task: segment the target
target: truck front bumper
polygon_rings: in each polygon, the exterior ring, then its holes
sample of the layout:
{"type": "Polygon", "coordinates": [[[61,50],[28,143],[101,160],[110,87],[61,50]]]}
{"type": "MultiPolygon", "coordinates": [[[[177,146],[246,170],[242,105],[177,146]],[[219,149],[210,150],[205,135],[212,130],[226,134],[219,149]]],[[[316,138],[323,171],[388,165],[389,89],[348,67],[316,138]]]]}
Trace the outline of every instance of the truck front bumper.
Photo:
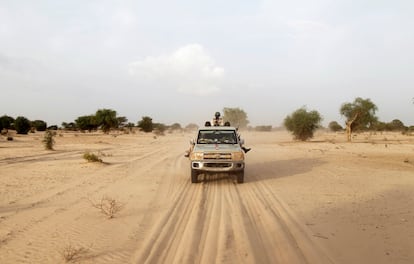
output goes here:
{"type": "Polygon", "coordinates": [[[208,172],[233,172],[244,170],[244,161],[218,161],[212,160],[214,161],[192,161],[191,164],[191,168],[195,170],[203,171],[208,172]]]}

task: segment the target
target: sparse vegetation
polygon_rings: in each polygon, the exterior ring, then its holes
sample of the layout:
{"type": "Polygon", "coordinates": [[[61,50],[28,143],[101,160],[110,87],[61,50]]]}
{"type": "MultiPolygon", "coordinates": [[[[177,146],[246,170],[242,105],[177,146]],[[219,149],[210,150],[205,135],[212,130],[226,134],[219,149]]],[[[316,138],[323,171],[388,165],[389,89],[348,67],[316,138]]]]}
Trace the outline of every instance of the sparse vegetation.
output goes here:
{"type": "Polygon", "coordinates": [[[334,121],[330,122],[328,126],[331,131],[335,132],[342,131],[343,129],[343,128],[338,122],[334,121]]]}
{"type": "Polygon", "coordinates": [[[42,141],[45,147],[45,149],[49,150],[53,150],[53,147],[55,143],[54,137],[54,133],[50,130],[47,130],[44,135],[44,137],[42,141]]]}
{"type": "Polygon", "coordinates": [[[102,197],[100,201],[96,203],[91,200],[88,201],[90,201],[92,206],[95,208],[99,209],[101,213],[102,213],[108,217],[108,219],[110,219],[114,218],[117,213],[123,208],[123,204],[111,197],[105,195],[105,196],[102,197]]]}
{"type": "Polygon", "coordinates": [[[169,131],[182,131],[182,128],[180,124],[179,123],[175,123],[171,125],[169,129],[171,130],[169,131]]]}
{"type": "Polygon", "coordinates": [[[186,132],[190,132],[195,131],[199,128],[197,124],[191,123],[189,124],[184,128],[186,132]]]}
{"type": "Polygon", "coordinates": [[[155,135],[160,136],[164,136],[165,134],[165,130],[166,132],[167,126],[165,124],[159,123],[155,123],[153,126],[153,131],[155,135]]]}
{"type": "Polygon", "coordinates": [[[272,126],[270,125],[259,125],[261,126],[257,126],[253,129],[256,131],[264,132],[268,132],[272,131],[272,126]]]}
{"type": "Polygon", "coordinates": [[[285,118],[284,123],[285,127],[292,133],[297,140],[305,141],[313,137],[314,132],[320,125],[322,118],[318,112],[314,110],[309,112],[303,107],[297,110],[290,115],[285,118]]]}
{"type": "Polygon", "coordinates": [[[99,158],[99,156],[93,153],[89,152],[85,152],[83,156],[83,158],[89,162],[101,162],[101,163],[103,162],[102,159],[99,158]]]}
{"type": "Polygon", "coordinates": [[[89,248],[81,247],[76,247],[70,244],[69,244],[60,251],[62,252],[60,252],[65,262],[69,262],[76,261],[78,260],[84,256],[89,253],[90,249],[89,248]]]}

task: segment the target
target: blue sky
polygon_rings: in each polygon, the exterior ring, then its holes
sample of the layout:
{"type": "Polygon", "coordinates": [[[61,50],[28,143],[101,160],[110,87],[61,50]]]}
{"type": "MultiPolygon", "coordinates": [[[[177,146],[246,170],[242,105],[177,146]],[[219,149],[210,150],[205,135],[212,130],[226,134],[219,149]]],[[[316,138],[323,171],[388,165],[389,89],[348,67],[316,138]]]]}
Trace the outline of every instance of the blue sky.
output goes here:
{"type": "Polygon", "coordinates": [[[339,114],[340,104],[353,101],[356,97],[369,98],[378,106],[378,118],[385,123],[398,118],[407,125],[414,125],[414,50],[414,2],[410,1],[297,0],[293,1],[191,1],[187,0],[175,1],[14,1],[0,0],[0,84],[1,94],[0,115],[25,116],[30,119],[44,119],[49,125],[72,121],[79,116],[93,113],[100,108],[112,108],[135,124],[142,116],[149,115],[157,122],[169,124],[178,122],[184,125],[193,122],[200,124],[224,107],[239,107],[247,112],[251,125],[280,125],[286,116],[302,106],[319,111],[324,118],[325,125],[331,121],[345,122],[339,114]]]}

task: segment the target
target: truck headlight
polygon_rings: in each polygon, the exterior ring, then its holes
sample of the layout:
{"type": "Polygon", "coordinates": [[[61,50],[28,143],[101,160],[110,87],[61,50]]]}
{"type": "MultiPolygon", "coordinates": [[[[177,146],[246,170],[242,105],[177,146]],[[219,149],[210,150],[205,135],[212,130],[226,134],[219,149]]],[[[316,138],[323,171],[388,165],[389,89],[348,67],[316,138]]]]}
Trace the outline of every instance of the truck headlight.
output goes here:
{"type": "Polygon", "coordinates": [[[203,160],[203,153],[201,152],[192,152],[190,158],[191,156],[191,160],[203,160]]]}
{"type": "Polygon", "coordinates": [[[233,152],[232,155],[232,160],[244,160],[244,156],[243,152],[233,152]]]}

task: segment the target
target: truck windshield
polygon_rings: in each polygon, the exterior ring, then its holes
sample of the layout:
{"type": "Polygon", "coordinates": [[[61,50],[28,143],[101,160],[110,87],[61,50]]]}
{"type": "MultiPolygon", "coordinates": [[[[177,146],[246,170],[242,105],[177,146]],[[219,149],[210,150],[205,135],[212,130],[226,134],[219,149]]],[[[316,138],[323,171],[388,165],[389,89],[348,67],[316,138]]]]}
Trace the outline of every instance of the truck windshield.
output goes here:
{"type": "Polygon", "coordinates": [[[237,144],[237,138],[236,134],[234,130],[200,130],[198,136],[197,143],[200,144],[237,144]]]}

